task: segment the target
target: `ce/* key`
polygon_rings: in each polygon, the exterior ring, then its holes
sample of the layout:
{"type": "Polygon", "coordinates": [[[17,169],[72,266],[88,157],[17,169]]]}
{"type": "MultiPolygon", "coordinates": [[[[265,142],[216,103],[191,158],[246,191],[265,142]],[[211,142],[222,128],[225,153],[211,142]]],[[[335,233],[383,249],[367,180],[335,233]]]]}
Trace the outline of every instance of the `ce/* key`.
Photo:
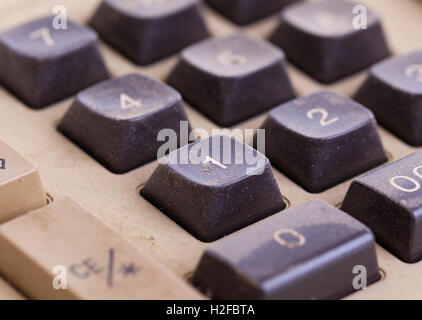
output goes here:
{"type": "Polygon", "coordinates": [[[29,211],[46,205],[46,194],[43,187],[38,170],[37,168],[2,141],[0,139],[0,223],[12,219],[29,211]]]}

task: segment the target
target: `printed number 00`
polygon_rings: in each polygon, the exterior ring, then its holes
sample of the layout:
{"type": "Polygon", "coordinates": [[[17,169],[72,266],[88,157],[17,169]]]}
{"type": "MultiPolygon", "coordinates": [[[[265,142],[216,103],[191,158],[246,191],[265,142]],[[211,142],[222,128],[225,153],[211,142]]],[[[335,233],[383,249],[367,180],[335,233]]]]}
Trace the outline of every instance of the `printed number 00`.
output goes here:
{"type": "Polygon", "coordinates": [[[330,125],[338,121],[340,119],[337,117],[333,118],[329,120],[328,119],[329,115],[327,111],[325,109],[321,108],[316,108],[311,110],[307,113],[307,117],[310,119],[314,119],[314,116],[317,114],[321,114],[321,116],[320,125],[323,127],[330,125]]]}
{"type": "MultiPolygon", "coordinates": [[[[418,191],[421,187],[420,183],[414,179],[407,176],[396,176],[390,179],[390,184],[397,189],[404,192],[411,193],[418,191]],[[396,181],[400,179],[405,180],[406,180],[412,183],[415,186],[412,188],[406,188],[399,185],[398,185],[396,181]]],[[[422,167],[422,166],[418,166],[413,169],[413,174],[419,178],[422,179],[422,175],[419,171],[422,167]]]]}

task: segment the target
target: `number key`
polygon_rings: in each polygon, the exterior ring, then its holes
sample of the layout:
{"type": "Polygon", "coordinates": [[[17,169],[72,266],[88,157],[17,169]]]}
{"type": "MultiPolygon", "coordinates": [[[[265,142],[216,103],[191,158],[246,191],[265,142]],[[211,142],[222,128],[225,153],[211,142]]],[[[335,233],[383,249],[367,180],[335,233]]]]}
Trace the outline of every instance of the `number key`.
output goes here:
{"type": "Polygon", "coordinates": [[[376,122],[372,113],[364,107],[349,99],[329,92],[319,92],[287,103],[273,110],[264,124],[262,128],[266,130],[266,151],[271,163],[303,186],[308,191],[317,193],[387,161],[377,129],[376,122]]]}
{"type": "Polygon", "coordinates": [[[341,208],[371,228],[380,243],[405,262],[413,263],[421,260],[422,256],[422,192],[421,188],[422,182],[422,152],[420,151],[370,173],[352,182],[341,208]]]}
{"type": "Polygon", "coordinates": [[[32,108],[42,108],[76,93],[85,88],[108,78],[108,73],[97,44],[97,35],[89,28],[75,24],[71,21],[67,21],[67,29],[61,29],[57,30],[53,28],[53,18],[49,17],[34,21],[5,32],[0,35],[0,82],[32,108]]]}
{"type": "Polygon", "coordinates": [[[182,122],[186,122],[186,131],[189,128],[181,97],[175,90],[162,83],[137,74],[130,74],[119,78],[108,80],[83,91],[79,94],[59,125],[59,130],[89,153],[111,171],[117,173],[124,173],[144,164],[157,159],[157,152],[161,145],[157,139],[159,132],[163,129],[174,130],[176,134],[181,128],[182,122]]]}
{"type": "Polygon", "coordinates": [[[373,111],[379,123],[408,143],[415,146],[422,146],[422,51],[417,51],[407,55],[386,60],[376,65],[371,69],[370,76],[357,93],[355,99],[373,111]]]}
{"type": "Polygon", "coordinates": [[[171,153],[160,165],[148,181],[141,193],[144,197],[170,217],[194,234],[199,239],[203,241],[213,241],[268,216],[283,210],[285,205],[272,172],[270,164],[266,157],[250,147],[226,136],[216,136],[191,144],[171,153]]]}
{"type": "Polygon", "coordinates": [[[169,84],[179,90],[186,100],[220,126],[230,126],[266,111],[295,97],[285,66],[286,62],[284,54],[281,50],[266,42],[243,34],[235,34],[228,36],[210,39],[190,47],[183,51],[181,60],[168,79],[169,84]]]}

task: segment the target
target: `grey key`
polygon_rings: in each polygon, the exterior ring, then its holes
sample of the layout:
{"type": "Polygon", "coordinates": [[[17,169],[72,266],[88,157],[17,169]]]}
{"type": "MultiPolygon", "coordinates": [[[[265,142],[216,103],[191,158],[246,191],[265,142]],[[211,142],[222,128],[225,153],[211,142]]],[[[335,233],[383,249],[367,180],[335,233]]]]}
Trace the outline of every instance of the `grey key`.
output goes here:
{"type": "Polygon", "coordinates": [[[270,164],[267,158],[252,148],[227,136],[212,136],[214,137],[191,144],[171,153],[167,158],[167,162],[162,162],[150,178],[140,194],[200,240],[210,242],[284,209],[285,205],[272,172],[270,164]]]}
{"type": "Polygon", "coordinates": [[[372,112],[352,100],[327,91],[322,91],[287,103],[271,111],[262,128],[266,130],[266,153],[273,165],[304,187],[308,191],[316,193],[321,192],[335,185],[387,161],[379,135],[376,122],[372,112]]]}
{"type": "Polygon", "coordinates": [[[76,99],[60,123],[59,130],[80,146],[110,170],[116,173],[124,173],[151,161],[156,160],[158,150],[162,144],[158,139],[158,134],[162,129],[173,130],[180,136],[181,121],[185,121],[188,132],[187,119],[181,97],[176,91],[164,84],[137,74],[131,74],[120,78],[108,80],[79,93],[76,99]]]}
{"type": "Polygon", "coordinates": [[[199,0],[104,0],[91,19],[90,24],[100,35],[103,39],[135,63],[141,65],[147,65],[176,53],[191,44],[210,36],[201,13],[199,0]]]}
{"type": "Polygon", "coordinates": [[[181,60],[169,77],[168,83],[180,91],[186,100],[194,107],[203,113],[217,124],[221,126],[230,126],[266,111],[281,103],[294,98],[294,93],[286,69],[286,64],[284,53],[279,49],[264,41],[240,34],[210,39],[189,47],[183,51],[181,60]]]}
{"type": "Polygon", "coordinates": [[[244,25],[255,22],[279,11],[283,8],[297,1],[298,0],[264,0],[266,1],[258,0],[206,0],[206,3],[233,22],[240,25],[244,25]]]}
{"type": "Polygon", "coordinates": [[[378,242],[405,262],[413,263],[422,260],[422,192],[421,188],[422,180],[422,153],[420,151],[372,172],[354,181],[347,192],[342,208],[344,210],[367,225],[375,233],[378,242]]]}
{"type": "Polygon", "coordinates": [[[86,27],[77,25],[71,21],[67,21],[67,29],[54,29],[52,16],[34,21],[4,32],[0,36],[0,82],[29,106],[35,108],[42,108],[76,93],[82,89],[108,78],[108,73],[98,47],[96,33],[86,27]]]}
{"type": "Polygon", "coordinates": [[[376,65],[371,69],[369,77],[356,94],[355,99],[373,111],[379,123],[409,144],[416,146],[422,146],[422,51],[416,51],[404,56],[392,58],[382,62],[376,65]]]}
{"type": "Polygon", "coordinates": [[[303,205],[280,214],[275,215],[217,242],[205,251],[195,272],[193,279],[194,283],[209,291],[218,299],[337,299],[355,291],[358,287],[352,286],[366,281],[368,285],[380,279],[375,249],[374,238],[370,230],[358,221],[341,211],[321,201],[313,200],[303,205]]]}
{"type": "Polygon", "coordinates": [[[286,8],[281,14],[281,23],[270,39],[284,50],[289,60],[315,79],[323,83],[331,83],[366,68],[390,55],[390,51],[385,39],[380,19],[376,13],[366,7],[367,17],[367,24],[365,30],[363,24],[353,24],[362,20],[358,16],[362,11],[354,13],[354,9],[357,4],[341,0],[326,0],[315,2],[306,1],[286,8]]]}

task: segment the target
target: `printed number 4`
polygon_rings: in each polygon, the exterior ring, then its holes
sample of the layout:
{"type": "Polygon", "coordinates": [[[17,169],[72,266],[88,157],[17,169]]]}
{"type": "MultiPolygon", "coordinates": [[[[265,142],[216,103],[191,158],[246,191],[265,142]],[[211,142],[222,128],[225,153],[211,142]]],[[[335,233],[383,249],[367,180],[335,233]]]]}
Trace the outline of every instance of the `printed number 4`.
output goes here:
{"type": "Polygon", "coordinates": [[[141,100],[135,100],[123,93],[123,94],[120,95],[120,104],[122,109],[128,109],[134,107],[141,107],[142,105],[141,100]]]}
{"type": "Polygon", "coordinates": [[[321,108],[316,108],[311,110],[307,113],[307,117],[310,119],[314,119],[314,117],[316,114],[320,114],[321,116],[320,125],[323,127],[330,125],[338,121],[340,119],[337,117],[333,118],[328,120],[329,114],[325,109],[321,108]]]}

